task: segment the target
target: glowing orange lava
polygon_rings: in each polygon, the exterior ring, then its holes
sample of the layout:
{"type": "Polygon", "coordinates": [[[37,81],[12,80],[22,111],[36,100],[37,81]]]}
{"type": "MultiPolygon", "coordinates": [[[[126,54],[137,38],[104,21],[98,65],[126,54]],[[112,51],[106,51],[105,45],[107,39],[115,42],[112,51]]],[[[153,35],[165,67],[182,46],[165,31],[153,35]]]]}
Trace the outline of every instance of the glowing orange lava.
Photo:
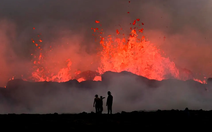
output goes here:
{"type": "Polygon", "coordinates": [[[144,36],[138,39],[138,35],[136,29],[132,29],[131,33],[128,40],[124,38],[120,39],[121,38],[116,38],[114,39],[110,36],[107,37],[107,39],[101,39],[101,43],[103,47],[103,51],[101,53],[102,56],[101,61],[101,66],[99,67],[99,71],[100,73],[104,73],[106,71],[113,71],[115,72],[128,71],[138,75],[144,76],[150,79],[154,79],[161,80],[165,78],[165,76],[169,74],[176,78],[180,77],[179,76],[179,72],[177,68],[175,67],[175,63],[170,61],[169,58],[165,58],[161,56],[158,49],[152,44],[150,42],[146,41],[144,36]]]}
{"type": "MultiPolygon", "coordinates": [[[[144,25],[144,23],[139,23],[141,19],[135,19],[131,25],[135,27],[130,27],[131,31],[130,36],[124,36],[119,29],[115,30],[117,35],[116,37],[109,35],[107,37],[103,37],[103,29],[95,28],[91,28],[95,33],[99,33],[100,41],[102,48],[99,52],[101,57],[100,64],[96,71],[100,74],[100,75],[96,75],[93,79],[95,81],[101,81],[101,73],[102,74],[107,71],[119,72],[124,71],[128,71],[138,75],[146,77],[150,79],[162,80],[168,78],[174,78],[178,79],[183,80],[191,79],[187,74],[180,74],[179,69],[175,65],[175,63],[168,58],[162,56],[161,52],[156,46],[145,39],[145,36],[142,35],[143,29],[138,27],[144,25]]],[[[76,69],[72,69],[72,65],[74,62],[70,59],[68,59],[64,62],[66,65],[58,70],[53,70],[57,72],[52,72],[52,69],[54,69],[54,66],[45,67],[44,63],[47,63],[43,54],[42,45],[41,43],[46,43],[42,39],[38,39],[38,41],[32,39],[32,43],[36,46],[36,54],[31,54],[33,57],[32,63],[34,64],[33,71],[30,78],[25,78],[26,80],[41,81],[49,81],[64,82],[73,79],[82,72],[76,69]]],[[[87,80],[80,76],[77,80],[80,82],[87,80]]],[[[193,78],[193,80],[197,81],[201,83],[206,83],[206,81],[203,81],[193,78]]],[[[57,61],[57,64],[63,63],[63,62],[56,60],[53,61],[57,61]]],[[[100,24],[100,21],[96,20],[95,23],[100,24]]],[[[50,45],[50,51],[54,48],[50,45]]],[[[40,37],[40,35],[37,36],[40,37]]]]}
{"type": "MultiPolygon", "coordinates": [[[[103,49],[101,52],[101,64],[99,67],[98,72],[102,74],[107,71],[121,72],[122,71],[128,71],[138,75],[146,77],[150,79],[162,80],[164,79],[171,78],[169,77],[174,78],[182,80],[192,79],[201,83],[206,83],[205,79],[203,81],[193,78],[186,73],[185,72],[180,74],[179,69],[176,67],[174,62],[173,62],[168,58],[163,57],[161,54],[161,51],[155,46],[144,38],[146,37],[142,35],[143,29],[144,28],[139,28],[135,26],[136,27],[131,27],[131,34],[126,38],[124,37],[120,38],[116,38],[110,35],[107,36],[109,37],[104,37],[100,36],[101,40],[100,41],[101,46],[102,44],[103,49]]],[[[136,25],[136,23],[140,21],[140,19],[137,19],[133,21],[132,25],[136,25]]],[[[117,35],[120,34],[119,30],[117,29],[116,31],[117,35]]],[[[145,23],[141,23],[142,26],[145,23]]]]}

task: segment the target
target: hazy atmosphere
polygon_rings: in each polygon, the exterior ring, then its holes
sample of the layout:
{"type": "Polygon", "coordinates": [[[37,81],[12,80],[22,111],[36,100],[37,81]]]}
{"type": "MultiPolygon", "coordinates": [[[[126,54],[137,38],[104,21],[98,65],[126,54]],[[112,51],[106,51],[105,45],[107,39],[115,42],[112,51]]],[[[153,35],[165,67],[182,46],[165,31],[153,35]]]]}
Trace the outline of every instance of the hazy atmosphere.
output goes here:
{"type": "MultiPolygon", "coordinates": [[[[100,27],[96,21],[99,21],[104,32],[103,36],[111,35],[115,37],[117,29],[123,28],[122,33],[129,35],[131,24],[134,20],[139,19],[143,29],[143,34],[147,40],[160,50],[163,56],[170,59],[176,66],[187,70],[193,73],[195,78],[200,79],[212,77],[211,67],[212,53],[212,16],[212,0],[131,0],[53,0],[1,0],[0,9],[0,62],[1,66],[0,71],[0,86],[4,87],[11,78],[20,78],[32,81],[45,81],[46,79],[37,80],[35,72],[40,65],[48,70],[48,74],[57,74],[62,76],[59,71],[69,70],[71,75],[78,71],[84,71],[89,70],[96,71],[100,64],[100,56],[96,56],[101,48],[99,36],[95,37],[92,28],[100,27]],[[66,64],[71,67],[66,68],[66,64]]],[[[203,108],[208,109],[212,108],[209,96],[210,89],[207,93],[190,90],[192,89],[188,86],[184,85],[179,89],[176,85],[171,91],[168,87],[168,84],[155,90],[146,90],[148,86],[144,86],[142,82],[138,82],[131,78],[123,77],[122,80],[112,81],[107,87],[91,90],[84,91],[73,88],[73,91],[68,91],[62,90],[55,94],[46,97],[42,97],[44,106],[36,104],[33,108],[32,112],[55,112],[53,111],[66,112],[70,111],[74,112],[95,110],[92,106],[94,95],[99,94],[105,96],[109,89],[114,96],[114,111],[145,109],[156,109],[160,108],[165,109],[177,108],[182,109],[187,106],[197,109],[203,108]],[[135,99],[133,97],[138,96],[138,92],[142,95],[135,99]],[[167,96],[167,94],[172,94],[175,93],[175,96],[167,96]],[[47,106],[45,102],[53,102],[47,106]],[[63,107],[71,103],[71,107],[63,107]],[[123,79],[128,81],[123,84],[123,79]],[[133,104],[130,108],[127,104],[133,104]],[[180,104],[178,101],[183,97],[180,104]],[[141,86],[146,89],[140,89],[141,86]],[[206,94],[207,97],[201,97],[206,94]],[[165,96],[170,99],[164,99],[165,96]],[[166,101],[166,105],[162,104],[166,101]]],[[[11,110],[3,104],[1,105],[5,108],[1,110],[3,113],[11,110]]],[[[18,106],[18,112],[22,111],[21,106],[18,106]]],[[[66,78],[62,80],[68,81],[71,78],[66,78]]],[[[26,94],[34,95],[32,92],[26,94]]]]}

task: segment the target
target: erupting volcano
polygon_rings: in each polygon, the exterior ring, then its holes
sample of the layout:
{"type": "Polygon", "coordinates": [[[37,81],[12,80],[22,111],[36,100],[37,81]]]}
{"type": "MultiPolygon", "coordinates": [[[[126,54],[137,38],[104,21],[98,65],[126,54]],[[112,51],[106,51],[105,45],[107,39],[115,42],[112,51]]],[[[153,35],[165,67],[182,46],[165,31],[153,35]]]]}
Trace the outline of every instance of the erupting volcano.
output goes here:
{"type": "MultiPolygon", "coordinates": [[[[36,52],[34,54],[30,54],[33,56],[32,62],[34,65],[32,69],[33,71],[29,77],[23,77],[24,80],[29,80],[37,82],[43,81],[64,82],[68,81],[72,79],[76,79],[80,82],[82,81],[89,80],[100,81],[101,77],[100,75],[107,71],[111,71],[116,72],[126,71],[131,72],[138,75],[143,76],[149,79],[164,80],[162,79],[174,78],[182,80],[186,80],[191,79],[203,83],[207,82],[196,79],[192,76],[191,72],[183,71],[176,67],[175,63],[168,58],[163,57],[162,51],[149,41],[143,35],[143,29],[144,23],[140,22],[140,19],[136,19],[136,20],[129,24],[133,27],[130,27],[131,32],[130,32],[129,36],[121,33],[123,29],[115,29],[116,35],[105,35],[101,26],[100,21],[95,21],[99,28],[90,28],[94,31],[96,38],[100,39],[100,43],[101,47],[96,55],[96,56],[100,58],[100,62],[98,66],[94,71],[90,69],[74,69],[71,64],[76,63],[71,59],[67,57],[62,57],[67,59],[65,60],[59,57],[55,58],[53,56],[50,60],[45,57],[46,52],[51,53],[53,49],[58,49],[51,46],[44,51],[42,45],[43,41],[41,38],[40,40],[41,34],[38,35],[38,40],[31,39],[36,48],[36,52]]],[[[32,29],[35,30],[35,28],[32,29]]]]}
{"type": "MultiPolygon", "coordinates": [[[[175,66],[174,62],[170,62],[169,58],[165,58],[160,54],[160,50],[158,49],[152,44],[149,41],[145,40],[145,36],[140,36],[140,34],[138,34],[143,32],[143,28],[139,28],[135,27],[131,27],[131,32],[128,38],[122,37],[124,38],[117,38],[113,39],[113,37],[109,35],[107,39],[103,38],[101,38],[101,42],[100,42],[103,47],[103,51],[101,53],[101,66],[99,67],[99,71],[100,73],[104,73],[106,71],[113,71],[115,72],[128,71],[133,73],[139,75],[152,79],[161,80],[166,78],[166,76],[170,74],[172,76],[176,78],[179,78],[179,71],[175,66]]],[[[138,19],[134,21],[132,25],[137,25],[136,24],[136,21],[140,21],[138,19]]],[[[117,30],[117,35],[121,33],[117,30]]]]}

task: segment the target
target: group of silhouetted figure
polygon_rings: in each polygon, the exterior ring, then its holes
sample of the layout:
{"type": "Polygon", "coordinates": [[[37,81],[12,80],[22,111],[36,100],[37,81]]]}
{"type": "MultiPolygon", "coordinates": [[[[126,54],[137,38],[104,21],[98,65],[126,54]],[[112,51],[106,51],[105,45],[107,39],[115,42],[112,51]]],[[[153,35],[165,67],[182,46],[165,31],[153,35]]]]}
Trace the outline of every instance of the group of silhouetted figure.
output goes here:
{"type": "MultiPolygon", "coordinates": [[[[103,100],[105,97],[100,96],[100,99],[99,97],[96,93],[93,104],[93,108],[94,106],[97,114],[102,114],[103,110],[103,100]]],[[[108,93],[108,95],[106,103],[107,108],[108,112],[108,114],[112,114],[112,108],[113,100],[113,96],[112,96],[110,91],[108,91],[107,95],[108,93]]]]}

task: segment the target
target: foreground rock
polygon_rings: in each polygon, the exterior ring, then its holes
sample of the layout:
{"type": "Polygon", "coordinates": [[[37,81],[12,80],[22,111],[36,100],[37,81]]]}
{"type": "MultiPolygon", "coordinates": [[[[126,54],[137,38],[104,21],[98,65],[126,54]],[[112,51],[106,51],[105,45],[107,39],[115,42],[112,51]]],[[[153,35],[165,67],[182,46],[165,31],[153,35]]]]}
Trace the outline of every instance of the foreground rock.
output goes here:
{"type": "Polygon", "coordinates": [[[200,128],[203,132],[204,131],[211,127],[210,123],[211,125],[212,111],[195,110],[191,110],[185,111],[176,110],[164,111],[159,110],[150,112],[145,111],[123,112],[110,115],[105,114],[99,115],[94,114],[96,113],[90,113],[68,114],[56,114],[58,113],[50,114],[20,114],[22,115],[12,114],[0,115],[1,128],[7,130],[39,130],[50,131],[54,130],[67,131],[76,131],[97,132],[99,131],[104,132],[112,131],[110,132],[121,131],[136,131],[140,130],[147,131],[145,130],[152,131],[150,130],[164,131],[179,130],[177,131],[188,130],[192,131],[200,128]]]}

